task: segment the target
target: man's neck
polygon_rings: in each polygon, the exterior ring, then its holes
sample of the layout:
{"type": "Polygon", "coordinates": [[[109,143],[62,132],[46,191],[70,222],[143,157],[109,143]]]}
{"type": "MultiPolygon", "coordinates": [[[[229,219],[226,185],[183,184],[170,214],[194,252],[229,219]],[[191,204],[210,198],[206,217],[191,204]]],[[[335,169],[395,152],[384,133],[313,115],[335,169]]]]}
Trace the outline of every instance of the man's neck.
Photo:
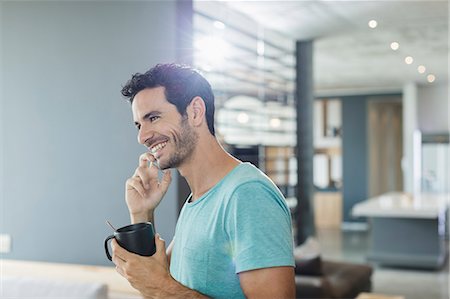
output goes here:
{"type": "Polygon", "coordinates": [[[231,156],[222,148],[215,138],[211,135],[211,139],[206,142],[199,142],[195,150],[189,160],[178,169],[180,173],[187,181],[192,193],[191,203],[199,198],[218,183],[223,178],[240,163],[240,161],[231,156]]]}

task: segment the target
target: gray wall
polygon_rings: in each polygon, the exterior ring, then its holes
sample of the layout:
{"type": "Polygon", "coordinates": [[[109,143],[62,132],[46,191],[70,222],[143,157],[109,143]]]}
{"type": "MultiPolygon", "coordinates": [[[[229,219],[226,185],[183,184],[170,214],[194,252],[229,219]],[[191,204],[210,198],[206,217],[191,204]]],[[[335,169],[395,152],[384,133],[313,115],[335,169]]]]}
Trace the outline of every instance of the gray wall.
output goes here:
{"type": "MultiPolygon", "coordinates": [[[[136,71],[142,71],[159,62],[175,61],[176,26],[176,1],[99,1],[95,2],[71,1],[58,2],[48,1],[12,2],[1,2],[1,82],[2,92],[1,139],[3,162],[1,175],[2,193],[0,233],[12,234],[13,252],[1,256],[5,258],[92,264],[108,264],[103,251],[103,238],[111,232],[105,224],[107,218],[118,227],[130,223],[124,198],[124,181],[134,172],[138,157],[146,149],[137,143],[129,105],[120,96],[121,85],[136,71]]],[[[176,182],[178,176],[174,172],[174,182],[156,216],[156,228],[168,242],[172,239],[177,215],[176,182]]]]}
{"type": "Polygon", "coordinates": [[[417,111],[418,127],[422,132],[431,133],[450,131],[450,119],[449,114],[450,110],[449,97],[449,85],[441,83],[442,84],[434,84],[430,86],[419,86],[418,91],[417,111]]]}
{"type": "Polygon", "coordinates": [[[342,97],[342,126],[343,136],[342,140],[343,166],[343,221],[347,222],[356,221],[349,215],[354,204],[367,199],[368,189],[368,180],[367,176],[368,172],[367,125],[367,104],[366,97],[362,96],[350,96],[348,97],[342,97]]]}
{"type": "MultiPolygon", "coordinates": [[[[344,96],[339,98],[342,100],[342,125],[343,135],[342,139],[343,165],[343,222],[362,222],[363,218],[353,218],[351,215],[351,209],[355,204],[364,200],[368,199],[369,189],[369,180],[368,175],[369,159],[368,138],[367,134],[368,126],[368,102],[378,95],[360,95],[356,96],[344,96]]],[[[379,95],[386,100],[393,100],[399,94],[379,95]]]]}

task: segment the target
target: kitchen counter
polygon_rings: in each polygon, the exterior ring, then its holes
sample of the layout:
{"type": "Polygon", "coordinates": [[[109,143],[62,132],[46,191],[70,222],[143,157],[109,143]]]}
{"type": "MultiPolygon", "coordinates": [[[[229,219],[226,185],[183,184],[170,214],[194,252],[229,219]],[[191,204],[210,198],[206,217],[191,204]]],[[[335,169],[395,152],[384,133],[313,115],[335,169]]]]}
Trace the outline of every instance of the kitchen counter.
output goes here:
{"type": "Polygon", "coordinates": [[[355,205],[352,210],[352,215],[356,217],[385,217],[408,218],[426,218],[430,219],[439,217],[446,210],[449,205],[450,198],[450,194],[420,194],[413,197],[412,195],[400,192],[390,192],[364,201],[355,205]]]}
{"type": "Polygon", "coordinates": [[[421,194],[414,197],[406,193],[390,192],[364,201],[355,205],[352,210],[352,215],[356,217],[368,217],[370,227],[368,259],[383,265],[435,269],[442,267],[448,254],[445,238],[448,208],[449,204],[449,194],[421,194]]]}

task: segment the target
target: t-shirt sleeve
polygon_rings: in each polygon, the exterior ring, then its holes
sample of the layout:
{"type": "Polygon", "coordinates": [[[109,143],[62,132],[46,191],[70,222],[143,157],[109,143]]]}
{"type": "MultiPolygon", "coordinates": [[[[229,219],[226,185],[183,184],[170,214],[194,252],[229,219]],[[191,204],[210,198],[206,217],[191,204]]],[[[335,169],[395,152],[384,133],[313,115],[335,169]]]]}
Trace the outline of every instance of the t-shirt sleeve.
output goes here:
{"type": "Polygon", "coordinates": [[[226,228],[233,250],[233,256],[237,273],[245,271],[263,268],[282,266],[294,266],[292,233],[290,213],[283,198],[279,192],[272,187],[258,181],[245,183],[237,187],[231,197],[229,202],[226,228]]]}

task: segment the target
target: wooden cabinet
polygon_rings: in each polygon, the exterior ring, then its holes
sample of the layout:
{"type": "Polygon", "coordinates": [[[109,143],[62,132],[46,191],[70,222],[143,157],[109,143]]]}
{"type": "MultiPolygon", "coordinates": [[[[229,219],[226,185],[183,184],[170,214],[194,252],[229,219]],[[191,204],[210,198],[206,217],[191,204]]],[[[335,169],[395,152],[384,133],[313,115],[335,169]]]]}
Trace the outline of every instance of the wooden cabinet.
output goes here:
{"type": "Polygon", "coordinates": [[[316,192],[314,195],[314,214],[315,224],[316,228],[340,228],[342,220],[342,192],[316,192]]]}

